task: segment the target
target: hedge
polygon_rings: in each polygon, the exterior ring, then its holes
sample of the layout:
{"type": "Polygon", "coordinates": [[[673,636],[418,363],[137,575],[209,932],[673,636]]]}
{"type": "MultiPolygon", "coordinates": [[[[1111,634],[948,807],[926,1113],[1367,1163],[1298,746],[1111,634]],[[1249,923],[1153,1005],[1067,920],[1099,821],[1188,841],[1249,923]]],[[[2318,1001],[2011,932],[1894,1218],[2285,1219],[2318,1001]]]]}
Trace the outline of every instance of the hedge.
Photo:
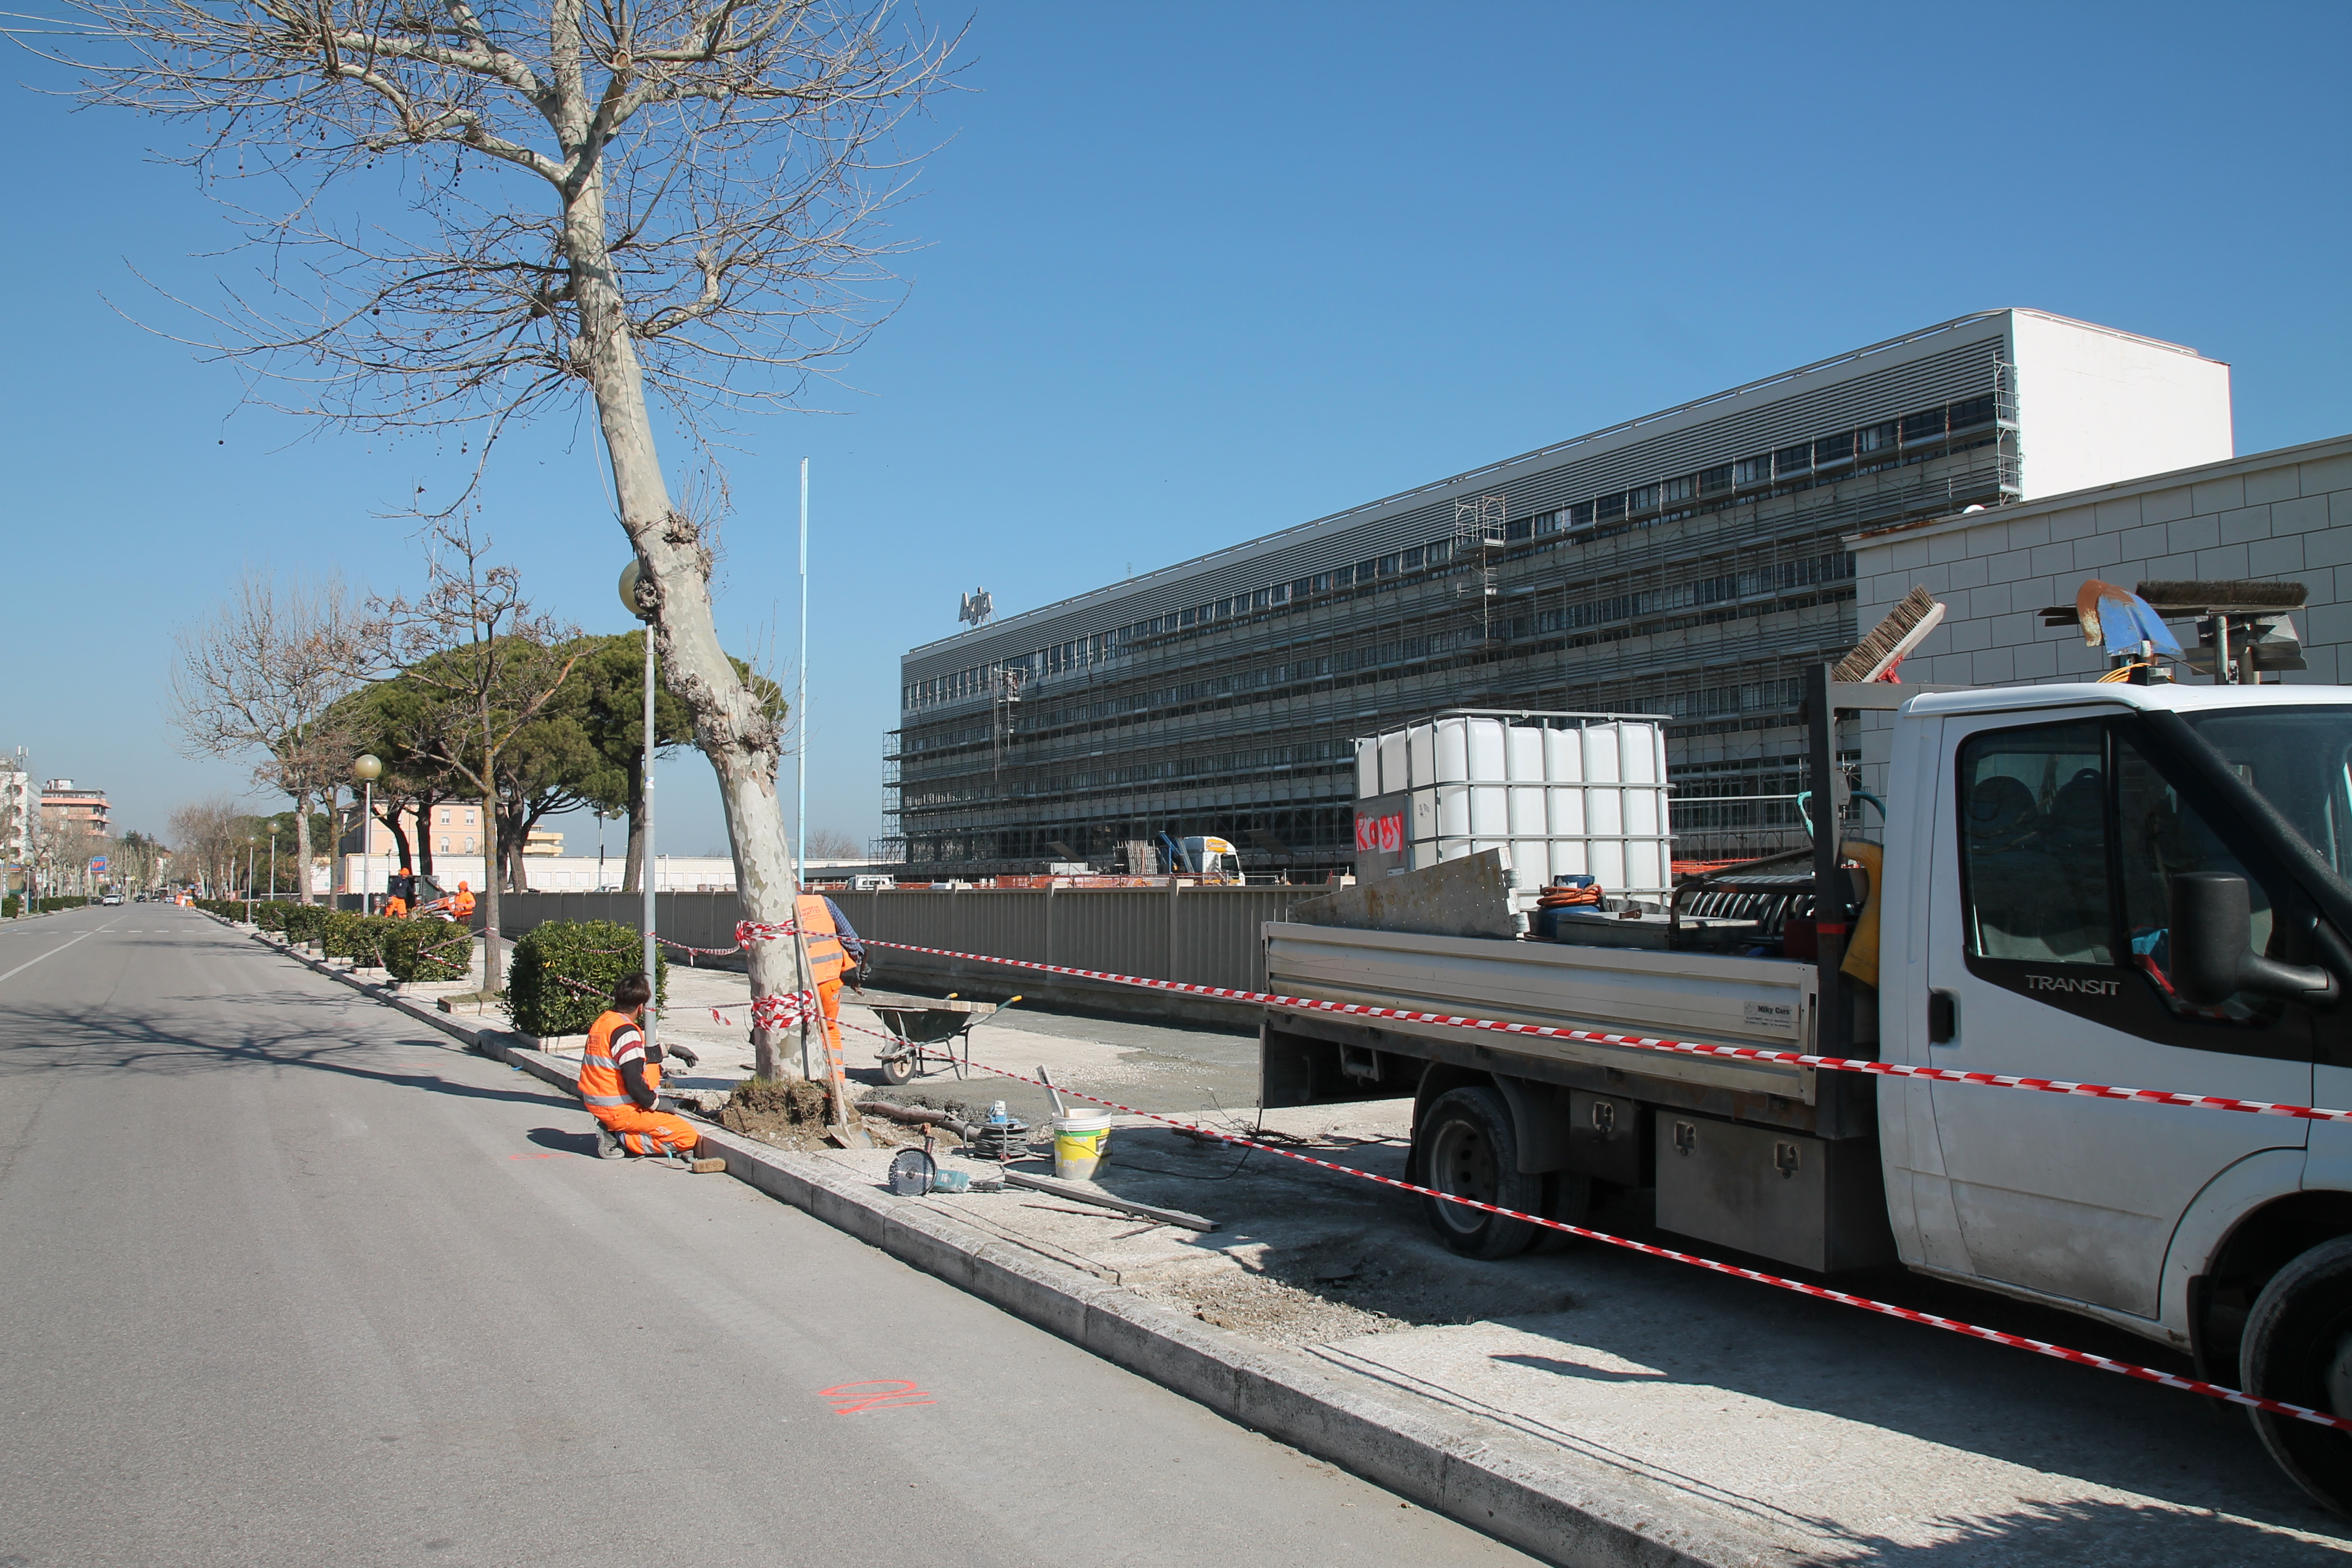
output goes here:
{"type": "Polygon", "coordinates": [[[318,941],[326,917],[330,912],[323,905],[299,903],[286,905],[281,919],[281,928],[289,942],[301,944],[318,941]]]}
{"type": "Polygon", "coordinates": [[[428,982],[466,979],[470,973],[473,937],[469,927],[432,919],[385,921],[381,949],[383,965],[395,979],[404,982],[428,982]]]}
{"type": "Polygon", "coordinates": [[[254,924],[262,931],[278,931],[283,930],[285,905],[274,900],[261,900],[252,905],[254,924]]]}
{"type": "MultiPolygon", "coordinates": [[[[541,924],[515,942],[502,1002],[518,1032],[542,1037],[583,1034],[608,1005],[614,986],[623,975],[642,971],[642,935],[636,928],[614,921],[557,922],[541,924]]],[[[656,999],[666,997],[667,957],[656,950],[656,999]]]]}

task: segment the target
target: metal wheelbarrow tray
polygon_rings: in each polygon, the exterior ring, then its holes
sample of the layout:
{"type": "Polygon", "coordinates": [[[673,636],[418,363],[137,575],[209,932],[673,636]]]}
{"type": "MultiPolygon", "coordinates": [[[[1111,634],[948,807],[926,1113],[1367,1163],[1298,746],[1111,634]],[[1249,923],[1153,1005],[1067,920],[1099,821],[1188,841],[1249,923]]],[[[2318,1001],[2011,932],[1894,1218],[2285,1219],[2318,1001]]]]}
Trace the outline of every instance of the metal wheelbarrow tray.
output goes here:
{"type": "Polygon", "coordinates": [[[975,1025],[1021,999],[1016,996],[1001,1005],[950,998],[918,1005],[866,1004],[893,1037],[893,1043],[877,1052],[885,1081],[898,1086],[924,1072],[920,1047],[943,1045],[948,1048],[940,1054],[960,1080],[970,1076],[971,1031],[975,1025]],[[961,1059],[955,1052],[955,1042],[963,1043],[961,1059]]]}

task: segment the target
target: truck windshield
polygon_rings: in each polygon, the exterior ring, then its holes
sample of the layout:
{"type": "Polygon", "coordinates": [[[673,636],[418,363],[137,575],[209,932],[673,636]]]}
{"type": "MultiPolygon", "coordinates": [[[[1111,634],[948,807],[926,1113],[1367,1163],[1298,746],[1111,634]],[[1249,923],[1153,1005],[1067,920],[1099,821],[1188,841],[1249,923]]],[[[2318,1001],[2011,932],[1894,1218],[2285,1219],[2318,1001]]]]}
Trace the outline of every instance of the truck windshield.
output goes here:
{"type": "Polygon", "coordinates": [[[2183,717],[2222,758],[2295,829],[2339,878],[2352,882],[2352,706],[2266,707],[2252,710],[2188,714],[2183,717]]]}

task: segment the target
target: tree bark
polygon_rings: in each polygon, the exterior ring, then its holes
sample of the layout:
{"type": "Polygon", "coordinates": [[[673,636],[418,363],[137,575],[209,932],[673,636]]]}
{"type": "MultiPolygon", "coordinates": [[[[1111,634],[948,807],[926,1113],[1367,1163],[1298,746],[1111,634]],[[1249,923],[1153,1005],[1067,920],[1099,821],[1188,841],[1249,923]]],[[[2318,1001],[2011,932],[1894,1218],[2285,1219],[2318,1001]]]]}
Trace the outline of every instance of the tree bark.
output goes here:
{"type": "Polygon", "coordinates": [[[628,770],[628,826],[623,889],[624,893],[641,893],[643,886],[645,836],[643,778],[642,762],[633,762],[628,770]]]}
{"type": "MultiPolygon", "coordinates": [[[[698,742],[718,775],[743,914],[752,921],[782,924],[791,917],[795,889],[775,781],[780,755],[778,730],[735,671],[717,636],[709,589],[711,557],[694,523],[675,509],[663,477],[638,361],[606,243],[601,163],[569,201],[565,216],[564,246],[579,307],[582,333],[573,354],[594,393],[623,522],[651,584],[639,591],[651,611],[664,684],[686,703],[694,719],[698,742]]],[[[793,988],[790,944],[771,941],[749,943],[745,956],[754,1001],[793,988]]],[[[756,1073],[771,1079],[790,1069],[781,1031],[753,1028],[756,1073]]],[[[579,147],[589,134],[584,118],[563,128],[567,143],[579,147]]]]}
{"type": "Polygon", "coordinates": [[[314,902],[310,870],[312,859],[310,804],[311,797],[308,791],[293,795],[296,809],[296,845],[298,899],[300,903],[309,904],[314,902]]]}

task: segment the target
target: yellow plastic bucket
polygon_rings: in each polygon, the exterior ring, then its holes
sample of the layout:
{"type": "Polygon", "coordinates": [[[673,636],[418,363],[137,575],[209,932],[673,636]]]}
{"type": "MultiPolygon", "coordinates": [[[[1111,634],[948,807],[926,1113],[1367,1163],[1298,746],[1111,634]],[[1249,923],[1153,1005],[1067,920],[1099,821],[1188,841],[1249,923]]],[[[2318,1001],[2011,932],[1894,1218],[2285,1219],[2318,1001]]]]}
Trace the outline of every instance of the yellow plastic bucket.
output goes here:
{"type": "Polygon", "coordinates": [[[1108,1155],[1108,1142],[1112,1119],[1108,1113],[1066,1114],[1054,1121],[1054,1163],[1055,1177],[1070,1180],[1090,1180],[1108,1155]]]}

